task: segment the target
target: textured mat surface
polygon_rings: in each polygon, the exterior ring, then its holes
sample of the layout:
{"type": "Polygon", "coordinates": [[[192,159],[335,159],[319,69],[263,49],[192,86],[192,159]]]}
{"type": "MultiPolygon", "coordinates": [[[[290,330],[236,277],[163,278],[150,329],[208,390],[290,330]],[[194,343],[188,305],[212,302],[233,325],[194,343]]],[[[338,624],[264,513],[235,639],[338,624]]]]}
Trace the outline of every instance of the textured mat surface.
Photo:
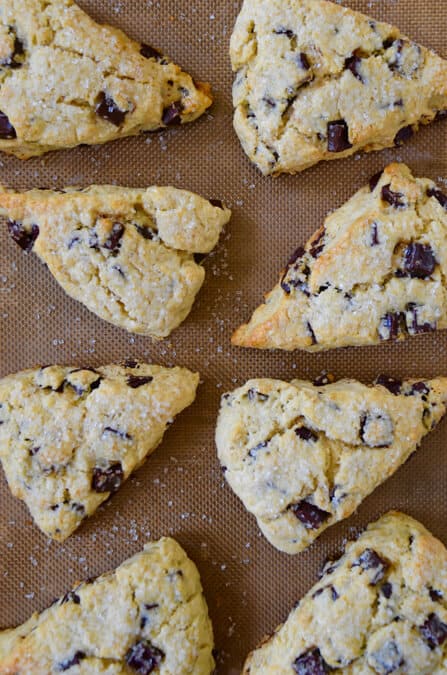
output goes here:
{"type": "MultiPolygon", "coordinates": [[[[252,352],[230,347],[230,332],[250,315],[265,291],[272,287],[291,252],[319,226],[329,210],[341,204],[390,160],[404,160],[418,174],[440,181],[447,179],[447,122],[422,129],[406,147],[321,165],[295,177],[264,178],[249,164],[232,129],[231,72],[227,47],[240,2],[197,0],[80,0],[80,5],[100,21],[111,23],[164,51],[198,79],[211,81],[217,103],[200,121],[180,129],[116,142],[100,148],[86,147],[24,162],[0,156],[0,182],[16,188],[61,187],[69,184],[114,183],[133,186],[173,184],[210,197],[222,198],[233,210],[233,217],[215,252],[205,261],[207,279],[190,316],[170,339],[157,343],[129,334],[102,321],[65,295],[36,257],[24,254],[8,237],[4,223],[0,223],[0,376],[34,365],[54,362],[93,366],[130,357],[199,370],[203,380],[196,403],[178,418],[158,450],[123,488],[64,544],[51,543],[33,526],[26,507],[12,497],[0,476],[0,628],[14,625],[45,606],[77,580],[108,570],[142,548],[146,540],[164,535],[176,536],[200,569],[215,629],[219,674],[237,674],[247,653],[286,616],[295,601],[313,584],[324,557],[339,548],[345,538],[390,508],[402,509],[418,519],[447,543],[447,460],[446,453],[447,421],[426,439],[414,459],[364,502],[357,515],[325,532],[311,549],[293,558],[275,551],[261,536],[254,521],[223,481],[214,446],[214,427],[221,394],[251,377],[314,377],[323,369],[369,382],[381,371],[400,377],[447,375],[447,332],[416,337],[403,344],[341,350],[319,355],[252,352]]],[[[404,32],[447,58],[447,3],[427,0],[347,0],[343,4],[399,25],[404,32]]]]}

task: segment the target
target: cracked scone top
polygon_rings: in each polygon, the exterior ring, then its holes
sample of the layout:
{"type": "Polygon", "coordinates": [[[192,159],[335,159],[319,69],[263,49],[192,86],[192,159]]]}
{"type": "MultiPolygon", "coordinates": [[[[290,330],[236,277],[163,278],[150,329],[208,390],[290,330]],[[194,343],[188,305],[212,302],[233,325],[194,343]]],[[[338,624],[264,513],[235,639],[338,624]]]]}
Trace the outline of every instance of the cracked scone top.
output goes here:
{"type": "Polygon", "coordinates": [[[148,543],[143,550],[122,564],[114,571],[78,585],[40,614],[35,614],[25,623],[17,628],[0,632],[0,672],[4,675],[50,675],[64,671],[85,675],[121,675],[134,673],[146,675],[153,672],[162,675],[210,675],[214,666],[212,654],[213,634],[197,568],[177,542],[169,538],[162,538],[158,542],[148,543]]]}
{"type": "Polygon", "coordinates": [[[393,146],[407,140],[418,127],[444,115],[447,104],[447,61],[402,35],[398,28],[325,0],[244,0],[231,40],[231,58],[236,77],[233,89],[234,125],[245,152],[264,174],[295,173],[321,161],[348,156],[360,150],[369,151],[393,146]]]}
{"type": "Polygon", "coordinates": [[[248,324],[238,328],[231,339],[235,345],[247,347],[316,351],[338,347],[370,345],[393,339],[400,339],[447,327],[447,196],[429,179],[415,178],[405,164],[391,164],[379,175],[373,176],[369,186],[358,191],[349,201],[328,216],[323,226],[311,238],[305,247],[297,248],[279,282],[267,296],[265,303],[256,309],[248,324]]]}
{"type": "Polygon", "coordinates": [[[191,77],[149,45],[134,42],[118,29],[96,23],[71,0],[0,0],[0,150],[24,159],[53,150],[71,147],[81,144],[96,144],[196,119],[212,104],[208,85],[194,82],[191,77]]]}
{"type": "Polygon", "coordinates": [[[351,515],[363,500],[398,469],[417,448],[424,436],[431,431],[446,413],[447,397],[447,378],[401,381],[381,375],[372,387],[353,380],[342,380],[328,385],[326,380],[319,380],[314,384],[296,379],[290,383],[271,379],[250,380],[241,387],[223,396],[216,431],[217,452],[227,481],[249,512],[254,515],[264,535],[279,550],[292,554],[300,552],[312,543],[326,528],[351,515]]]}
{"type": "Polygon", "coordinates": [[[111,186],[92,186],[83,190],[68,189],[61,192],[37,190],[21,193],[0,189],[0,213],[9,218],[9,230],[13,239],[26,251],[33,250],[46,265],[66,292],[103,319],[132,332],[159,338],[165,337],[185,319],[204,280],[205,274],[203,266],[195,262],[193,253],[206,254],[215,246],[223,226],[230,219],[230,212],[217,200],[209,201],[195,194],[171,187],[155,187],[136,189],[111,186]]]}
{"type": "Polygon", "coordinates": [[[243,675],[324,675],[329,672],[356,675],[445,675],[447,669],[447,551],[441,542],[432,536],[421,524],[402,513],[390,512],[374,523],[355,541],[347,543],[344,555],[337,561],[327,563],[320,579],[293,609],[285,623],[248,656],[243,675]]]}
{"type": "Polygon", "coordinates": [[[167,427],[180,412],[194,401],[199,375],[183,368],[165,368],[157,365],[139,364],[132,361],[122,366],[112,365],[85,369],[62,366],[49,366],[8,376],[0,380],[0,458],[11,493],[25,502],[39,528],[48,536],[59,541],[66,539],[86,517],[92,515],[101,503],[108,499],[159,444],[167,427]]]}

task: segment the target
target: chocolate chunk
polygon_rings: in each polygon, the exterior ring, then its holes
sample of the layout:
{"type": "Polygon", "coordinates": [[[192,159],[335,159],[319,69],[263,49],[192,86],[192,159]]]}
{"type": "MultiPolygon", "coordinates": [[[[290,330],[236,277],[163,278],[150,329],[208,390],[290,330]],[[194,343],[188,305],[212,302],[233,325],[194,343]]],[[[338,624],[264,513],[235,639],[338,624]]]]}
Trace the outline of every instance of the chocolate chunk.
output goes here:
{"type": "Polygon", "coordinates": [[[394,40],[390,46],[395,46],[395,54],[392,59],[388,64],[390,70],[394,71],[399,69],[402,64],[402,52],[404,45],[404,40],[400,39],[396,39],[398,40],[394,40]]]}
{"type": "Polygon", "coordinates": [[[375,379],[375,384],[381,385],[388,389],[393,395],[399,395],[401,391],[402,381],[386,375],[381,374],[375,379]]]}
{"type": "Polygon", "coordinates": [[[72,510],[80,514],[84,514],[85,512],[85,508],[83,504],[75,502],[72,502],[71,507],[72,510]]]}
{"type": "Polygon", "coordinates": [[[268,445],[268,441],[265,441],[260,443],[251,449],[249,450],[248,455],[254,458],[256,457],[259,450],[265,449],[268,445]]]}
{"type": "Polygon", "coordinates": [[[137,361],[133,359],[126,359],[124,362],[124,367],[129,368],[135,368],[139,365],[137,361]]]}
{"type": "Polygon", "coordinates": [[[12,69],[16,69],[22,67],[23,65],[22,61],[15,60],[17,56],[22,56],[24,53],[24,46],[22,41],[15,35],[13,52],[10,55],[10,56],[4,59],[0,62],[0,66],[8,67],[12,69]]]}
{"type": "Polygon", "coordinates": [[[324,243],[321,243],[326,233],[324,228],[322,228],[315,238],[312,240],[309,252],[314,258],[318,258],[322,251],[324,247],[324,243]]]}
{"type": "Polygon", "coordinates": [[[348,126],[345,120],[340,120],[336,121],[328,122],[327,129],[328,144],[327,146],[328,152],[332,152],[337,153],[342,152],[352,147],[352,145],[349,140],[349,133],[348,126]]]}
{"type": "Polygon", "coordinates": [[[386,50],[390,48],[394,43],[396,39],[395,37],[389,37],[383,41],[383,49],[386,50]]]}
{"type": "Polygon", "coordinates": [[[77,243],[79,243],[80,239],[78,236],[75,236],[71,238],[68,244],[68,249],[71,250],[73,246],[77,243]]]}
{"type": "Polygon", "coordinates": [[[436,602],[440,602],[442,600],[443,596],[442,592],[439,591],[432,588],[429,589],[429,594],[432,601],[436,602]]]}
{"type": "Polygon", "coordinates": [[[311,337],[312,341],[312,345],[314,345],[318,344],[314,331],[309,321],[307,321],[307,327],[311,337]]]}
{"type": "Polygon", "coordinates": [[[268,107],[273,108],[277,107],[276,106],[276,102],[272,97],[268,96],[264,96],[262,100],[266,103],[268,107]]]}
{"type": "Polygon", "coordinates": [[[425,322],[423,323],[419,323],[418,311],[420,307],[414,303],[409,303],[406,308],[407,312],[407,316],[406,321],[409,333],[413,335],[418,334],[435,331],[437,327],[436,323],[425,322]]]}
{"type": "Polygon", "coordinates": [[[150,227],[146,225],[135,224],[135,227],[138,233],[145,239],[152,240],[156,237],[157,237],[157,232],[150,227]]]}
{"type": "Polygon", "coordinates": [[[103,378],[102,377],[98,377],[98,379],[94,381],[90,384],[90,391],[92,391],[98,388],[103,378]]]}
{"type": "Polygon", "coordinates": [[[369,183],[370,191],[373,192],[377,186],[378,182],[379,182],[381,177],[382,177],[383,171],[380,171],[372,176],[369,181],[369,183]]]}
{"type": "Polygon", "coordinates": [[[436,261],[431,245],[412,242],[405,249],[403,254],[404,260],[404,269],[412,278],[425,278],[430,276],[433,272],[436,265],[436,261]]]}
{"type": "Polygon", "coordinates": [[[386,582],[382,585],[380,590],[382,594],[386,599],[390,599],[392,595],[393,590],[393,586],[390,582],[386,582]]]}
{"type": "Polygon", "coordinates": [[[130,387],[134,389],[149,383],[153,381],[153,377],[151,376],[140,376],[132,375],[127,378],[127,385],[130,387]]]}
{"type": "Polygon", "coordinates": [[[119,436],[124,439],[129,440],[133,439],[131,438],[133,437],[126,432],[113,428],[109,426],[104,427],[104,432],[108,432],[119,436]]]}
{"type": "Polygon", "coordinates": [[[0,139],[8,140],[17,138],[17,134],[15,129],[12,124],[11,124],[7,115],[0,111],[0,139]]]}
{"type": "Polygon", "coordinates": [[[310,64],[307,56],[304,52],[300,52],[300,54],[298,55],[296,60],[298,64],[301,68],[305,70],[309,70],[310,68],[310,64]]]}
{"type": "Polygon", "coordinates": [[[65,671],[80,663],[82,660],[86,658],[86,654],[81,651],[76,651],[73,657],[70,658],[63,661],[57,665],[57,671],[65,671]]]}
{"type": "Polygon", "coordinates": [[[285,35],[290,39],[291,39],[297,36],[296,35],[293,30],[285,28],[286,27],[281,27],[279,28],[274,30],[273,32],[278,35],[285,35]]]}
{"type": "Polygon", "coordinates": [[[324,675],[329,672],[329,667],[322,657],[318,648],[311,648],[296,659],[292,665],[293,669],[297,675],[324,675]]]}
{"type": "Polygon", "coordinates": [[[309,441],[316,442],[318,439],[318,433],[317,435],[314,431],[304,426],[300,426],[302,427],[296,427],[294,431],[297,437],[305,441],[309,441]]]}
{"type": "Polygon", "coordinates": [[[96,466],[93,470],[91,486],[94,491],[98,493],[110,492],[113,493],[119,489],[123,481],[124,473],[120,462],[117,462],[110,465],[108,468],[104,469],[96,466]]]}
{"type": "Polygon", "coordinates": [[[326,590],[330,590],[331,594],[331,598],[334,602],[340,597],[333,585],[329,585],[317,590],[314,594],[313,592],[312,598],[315,598],[319,596],[326,590]]]}
{"type": "Polygon", "coordinates": [[[112,98],[104,92],[100,92],[98,96],[98,102],[95,109],[96,114],[100,117],[118,127],[122,125],[125,118],[126,112],[121,110],[120,109],[112,98]]]}
{"type": "Polygon", "coordinates": [[[390,184],[382,187],[381,196],[382,200],[386,202],[395,208],[405,207],[406,204],[404,199],[404,195],[400,193],[394,192],[390,190],[390,184]]]}
{"type": "Polygon", "coordinates": [[[389,340],[398,338],[403,333],[407,332],[407,328],[405,320],[405,315],[401,312],[396,312],[392,313],[389,313],[382,317],[379,327],[379,335],[381,340],[389,340]]]}
{"type": "Polygon", "coordinates": [[[378,236],[378,227],[377,223],[373,223],[371,226],[371,246],[375,246],[380,244],[380,242],[378,236]]]}
{"type": "MultiPolygon", "coordinates": [[[[411,125],[401,128],[394,138],[394,142],[395,146],[401,146],[413,136],[414,132],[411,125]]],[[[395,103],[396,107],[400,102],[399,108],[403,106],[403,102],[399,101],[395,103]]]]}
{"type": "Polygon", "coordinates": [[[439,646],[441,646],[447,638],[447,624],[443,623],[435,613],[431,613],[423,625],[419,627],[420,632],[432,650],[439,646]]]}
{"type": "Polygon", "coordinates": [[[430,197],[434,197],[446,211],[447,209],[447,195],[444,194],[441,190],[433,188],[431,188],[427,190],[427,196],[430,197]]]}
{"type": "Polygon", "coordinates": [[[319,529],[322,525],[331,515],[331,513],[327,512],[312,504],[304,500],[296,504],[292,504],[288,507],[300,521],[306,529],[319,529]]]}
{"type": "Polygon", "coordinates": [[[177,101],[172,103],[163,110],[162,119],[163,124],[167,126],[171,125],[177,125],[181,123],[181,114],[183,110],[183,105],[181,101],[177,101]]]}
{"type": "Polygon", "coordinates": [[[355,53],[350,57],[345,60],[344,67],[352,73],[354,77],[362,83],[365,83],[360,73],[359,69],[362,59],[355,53]]]}
{"type": "Polygon", "coordinates": [[[61,605],[66,603],[68,602],[72,602],[75,604],[80,604],[80,597],[73,591],[68,591],[63,597],[60,602],[61,605]]]}
{"type": "Polygon", "coordinates": [[[154,603],[146,604],[146,603],[143,605],[145,609],[149,611],[159,607],[159,603],[154,603]]]}
{"type": "Polygon", "coordinates": [[[148,675],[154,671],[161,663],[165,656],[164,652],[152,644],[151,642],[144,640],[137,643],[130,648],[126,654],[125,659],[128,666],[133,670],[140,675],[148,675]]]}
{"type": "Polygon", "coordinates": [[[366,549],[353,564],[352,567],[360,567],[365,571],[372,570],[376,570],[370,581],[371,585],[375,585],[383,579],[389,567],[389,563],[382,558],[373,549],[366,549]]]}
{"type": "Polygon", "coordinates": [[[425,383],[421,381],[422,382],[417,382],[412,385],[411,390],[411,394],[416,393],[420,394],[425,395],[429,393],[429,388],[425,383]]]}
{"type": "Polygon", "coordinates": [[[21,222],[9,220],[7,224],[9,233],[14,241],[24,250],[28,252],[32,250],[35,241],[39,234],[39,228],[36,224],[32,224],[30,229],[25,228],[21,222]]]}
{"type": "MultiPolygon", "coordinates": [[[[41,448],[41,446],[37,446],[29,449],[29,451],[28,451],[30,456],[33,456],[37,454],[41,448]]],[[[1,425],[4,422],[0,422],[1,425]]]]}
{"type": "Polygon", "coordinates": [[[125,230],[124,226],[120,223],[114,223],[111,232],[102,246],[104,248],[116,254],[120,248],[121,244],[121,239],[123,235],[125,230]]]}
{"type": "Polygon", "coordinates": [[[217,207],[223,210],[224,208],[222,201],[218,199],[210,199],[209,202],[210,202],[212,206],[217,207]]]}
{"type": "Polygon", "coordinates": [[[389,675],[397,671],[403,666],[405,665],[405,661],[397,644],[394,640],[390,640],[381,645],[377,650],[370,653],[368,660],[369,663],[373,666],[374,672],[389,675]]]}
{"type": "Polygon", "coordinates": [[[289,287],[295,285],[291,282],[286,282],[285,280],[288,273],[290,269],[296,262],[302,258],[305,253],[304,247],[298,247],[292,255],[288,261],[280,282],[281,287],[288,295],[292,289],[289,287]]]}
{"type": "Polygon", "coordinates": [[[258,391],[254,389],[249,389],[247,393],[248,399],[251,401],[257,400],[260,401],[264,401],[268,400],[269,396],[258,391]]]}
{"type": "Polygon", "coordinates": [[[158,60],[162,59],[163,57],[162,53],[153,47],[145,43],[141,43],[140,52],[140,53],[144,58],[149,59],[154,58],[158,60]]]}

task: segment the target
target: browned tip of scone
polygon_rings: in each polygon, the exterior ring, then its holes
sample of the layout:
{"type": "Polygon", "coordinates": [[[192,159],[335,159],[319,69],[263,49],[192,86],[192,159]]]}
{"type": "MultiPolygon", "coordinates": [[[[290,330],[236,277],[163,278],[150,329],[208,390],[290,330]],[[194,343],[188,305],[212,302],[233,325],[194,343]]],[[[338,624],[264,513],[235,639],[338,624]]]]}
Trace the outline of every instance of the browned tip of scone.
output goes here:
{"type": "Polygon", "coordinates": [[[207,107],[209,107],[213,102],[213,98],[211,84],[207,82],[195,81],[194,82],[197,90],[202,93],[205,97],[209,99],[209,103],[207,107]]]}

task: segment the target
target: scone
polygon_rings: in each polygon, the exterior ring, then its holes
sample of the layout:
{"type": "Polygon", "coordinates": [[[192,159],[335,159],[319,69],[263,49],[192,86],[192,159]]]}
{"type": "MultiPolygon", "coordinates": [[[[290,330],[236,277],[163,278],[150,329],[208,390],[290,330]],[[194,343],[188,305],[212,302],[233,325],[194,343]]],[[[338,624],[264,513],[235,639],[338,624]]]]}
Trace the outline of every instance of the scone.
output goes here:
{"type": "Polygon", "coordinates": [[[207,254],[216,245],[220,232],[231,216],[218,200],[209,201],[195,194],[171,187],[151,187],[147,189],[135,189],[112,186],[92,186],[83,190],[71,188],[61,192],[40,190],[18,193],[0,188],[0,213],[9,217],[9,231],[13,239],[26,251],[33,249],[68,294],[81,302],[103,319],[132,332],[159,338],[165,337],[187,317],[205,277],[204,267],[195,261],[194,254],[207,254]]]}
{"type": "Polygon", "coordinates": [[[317,351],[339,347],[368,345],[447,328],[447,197],[431,180],[414,178],[405,164],[391,164],[340,208],[328,216],[324,224],[311,238],[305,247],[298,248],[289,261],[278,283],[247,324],[240,327],[231,338],[234,344],[246,347],[317,351]]]}
{"type": "Polygon", "coordinates": [[[208,85],[194,82],[192,78],[151,46],[133,41],[118,29],[96,23],[71,0],[0,0],[0,150],[24,159],[50,151],[85,144],[98,144],[162,127],[193,121],[209,107],[212,101],[208,85]]]}
{"type": "Polygon", "coordinates": [[[40,614],[36,613],[25,623],[17,628],[0,632],[0,672],[4,675],[50,675],[66,671],[78,675],[121,675],[158,673],[162,675],[210,675],[215,664],[212,656],[213,632],[197,568],[177,542],[169,537],[146,545],[143,551],[125,562],[113,572],[86,581],[71,590],[40,614]]]}
{"type": "Polygon", "coordinates": [[[246,154],[264,174],[296,173],[321,161],[345,157],[359,151],[377,150],[403,143],[422,125],[447,114],[447,61],[402,35],[398,28],[325,0],[244,0],[231,40],[231,58],[236,77],[233,89],[234,125],[246,154]]]}
{"type": "Polygon", "coordinates": [[[337,562],[328,562],[323,569],[320,579],[293,609],[285,623],[248,656],[243,675],[323,675],[330,672],[354,675],[444,675],[447,670],[447,551],[441,542],[432,536],[421,524],[402,513],[390,512],[373,524],[355,541],[347,543],[344,554],[337,562]]]}
{"type": "Polygon", "coordinates": [[[216,431],[216,445],[226,480],[249,512],[254,515],[263,534],[277,549],[292,554],[300,552],[312,543],[326,528],[351,515],[363,500],[398,469],[418,447],[423,437],[433,429],[446,413],[447,399],[447,378],[401,381],[380,375],[373,386],[367,386],[351,379],[327,384],[320,379],[316,384],[299,380],[289,383],[271,379],[251,379],[241,387],[223,396],[216,431]]]}
{"type": "Polygon", "coordinates": [[[116,365],[82,369],[63,366],[49,366],[8,376],[0,380],[0,458],[12,494],[24,501],[39,528],[47,535],[59,541],[66,539],[81,523],[83,519],[95,512],[99,505],[115,493],[134,470],[138,468],[160,443],[167,427],[180,412],[194,401],[199,375],[183,368],[168,368],[131,361],[122,366],[116,365]]]}

